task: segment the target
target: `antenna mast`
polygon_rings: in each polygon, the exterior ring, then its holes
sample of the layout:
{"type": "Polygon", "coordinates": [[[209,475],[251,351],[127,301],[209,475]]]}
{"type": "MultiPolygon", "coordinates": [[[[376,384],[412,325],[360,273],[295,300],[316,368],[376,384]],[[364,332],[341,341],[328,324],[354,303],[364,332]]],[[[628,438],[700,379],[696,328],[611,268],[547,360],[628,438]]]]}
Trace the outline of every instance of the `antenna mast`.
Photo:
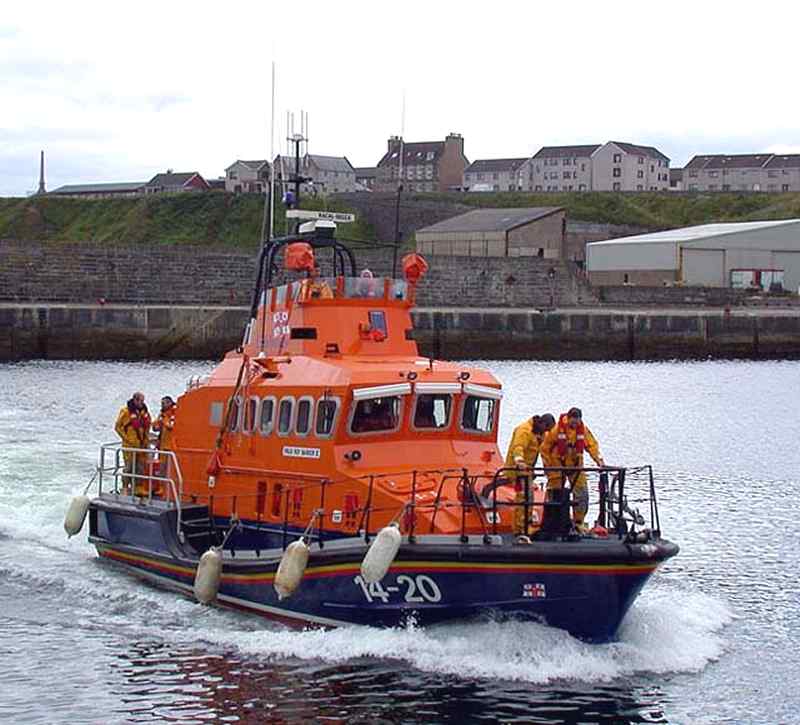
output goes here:
{"type": "Polygon", "coordinates": [[[395,240],[393,250],[392,277],[396,277],[398,249],[400,244],[400,206],[401,194],[403,190],[403,171],[404,149],[404,133],[406,104],[405,89],[402,95],[401,120],[401,130],[399,144],[398,182],[395,213],[395,240]]]}

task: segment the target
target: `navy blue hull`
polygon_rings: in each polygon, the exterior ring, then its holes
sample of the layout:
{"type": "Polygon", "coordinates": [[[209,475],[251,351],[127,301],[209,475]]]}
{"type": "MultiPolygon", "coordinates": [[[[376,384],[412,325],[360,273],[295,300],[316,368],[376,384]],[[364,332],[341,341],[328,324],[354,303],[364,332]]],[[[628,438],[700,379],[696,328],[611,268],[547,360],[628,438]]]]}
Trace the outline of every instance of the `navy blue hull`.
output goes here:
{"type": "MultiPolygon", "coordinates": [[[[464,543],[442,537],[427,537],[422,543],[404,544],[388,573],[379,584],[367,585],[361,577],[360,566],[368,545],[357,539],[329,543],[321,549],[314,544],[306,573],[296,593],[280,602],[272,585],[281,552],[265,551],[260,555],[225,555],[219,598],[220,603],[289,622],[327,626],[354,624],[395,627],[412,620],[421,626],[459,619],[506,616],[535,619],[595,642],[613,638],[627,610],[660,562],[678,551],[675,545],[660,539],[641,545],[587,538],[568,542],[537,542],[527,545],[464,543]]],[[[92,539],[101,554],[156,582],[191,593],[197,560],[177,538],[167,511],[149,511],[144,507],[98,506],[96,501],[92,508],[92,539]]]]}

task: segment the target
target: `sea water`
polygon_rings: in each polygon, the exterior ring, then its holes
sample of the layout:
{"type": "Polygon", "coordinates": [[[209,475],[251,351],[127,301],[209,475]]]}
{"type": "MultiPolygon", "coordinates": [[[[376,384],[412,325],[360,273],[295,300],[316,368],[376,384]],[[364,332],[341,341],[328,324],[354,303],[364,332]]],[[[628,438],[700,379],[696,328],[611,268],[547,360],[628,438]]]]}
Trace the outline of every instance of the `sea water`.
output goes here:
{"type": "Polygon", "coordinates": [[[800,364],[793,362],[595,363],[486,362],[505,386],[500,438],[504,450],[514,424],[535,413],[558,413],[578,404],[609,465],[653,464],[657,473],[663,534],[681,545],[681,553],[658,570],[629,612],[614,643],[587,645],[561,631],[533,623],[487,621],[395,630],[349,627],[331,631],[293,631],[254,617],[208,607],[137,581],[97,558],[84,533],[68,541],[61,524],[71,496],[82,491],[93,471],[99,443],[114,440],[113,424],[117,411],[135,389],[142,389],[152,409],[163,394],[179,395],[191,375],[208,372],[212,363],[32,362],[0,366],[0,723],[263,722],[780,723],[800,722],[798,540],[796,508],[800,491],[800,364]]]}

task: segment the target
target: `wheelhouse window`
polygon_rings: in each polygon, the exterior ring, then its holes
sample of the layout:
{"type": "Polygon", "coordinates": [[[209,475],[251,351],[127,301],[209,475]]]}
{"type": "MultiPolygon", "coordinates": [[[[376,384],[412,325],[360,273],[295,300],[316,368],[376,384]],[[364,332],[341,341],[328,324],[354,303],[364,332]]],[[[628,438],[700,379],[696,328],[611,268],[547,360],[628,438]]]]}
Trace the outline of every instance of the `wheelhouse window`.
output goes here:
{"type": "Polygon", "coordinates": [[[238,430],[241,411],[241,398],[236,397],[230,400],[229,405],[227,421],[227,426],[229,431],[234,431],[238,430]]]}
{"type": "Polygon", "coordinates": [[[338,405],[338,401],[334,399],[326,399],[324,398],[319,400],[317,404],[315,428],[315,432],[318,437],[328,437],[333,433],[338,405]]]}
{"type": "Polygon", "coordinates": [[[463,407],[461,425],[464,430],[472,432],[483,433],[490,433],[493,429],[497,400],[469,395],[465,399],[463,407]]]}
{"type": "Polygon", "coordinates": [[[298,401],[297,408],[297,413],[295,427],[295,431],[297,435],[304,436],[308,434],[311,428],[312,399],[308,398],[303,398],[298,401]]]}
{"type": "Polygon", "coordinates": [[[262,400],[259,421],[259,430],[262,435],[268,435],[273,431],[274,427],[275,399],[271,397],[269,397],[262,400]]]}
{"type": "Polygon", "coordinates": [[[244,411],[244,415],[242,427],[243,432],[248,433],[252,433],[255,428],[258,398],[252,397],[247,400],[247,401],[244,411]]]}
{"type": "Polygon", "coordinates": [[[444,429],[449,426],[452,403],[452,396],[448,394],[421,394],[417,396],[413,424],[416,429],[444,429]]]}
{"type": "Polygon", "coordinates": [[[401,407],[401,396],[387,396],[386,397],[372,398],[361,400],[356,403],[351,424],[351,433],[363,433],[395,430],[399,427],[401,407]]]}
{"type": "Polygon", "coordinates": [[[294,398],[283,398],[280,402],[278,414],[278,435],[284,436],[289,434],[291,427],[292,417],[294,402],[294,398]]]}
{"type": "Polygon", "coordinates": [[[212,426],[219,426],[223,423],[224,405],[221,401],[215,401],[211,403],[210,410],[209,424],[212,426]]]}

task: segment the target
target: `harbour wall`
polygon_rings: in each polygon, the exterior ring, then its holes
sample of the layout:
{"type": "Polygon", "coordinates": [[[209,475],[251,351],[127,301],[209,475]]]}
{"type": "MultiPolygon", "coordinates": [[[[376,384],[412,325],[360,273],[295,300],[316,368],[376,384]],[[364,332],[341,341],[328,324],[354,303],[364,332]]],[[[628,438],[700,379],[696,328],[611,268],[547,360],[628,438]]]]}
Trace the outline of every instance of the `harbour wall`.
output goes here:
{"type": "MultiPolygon", "coordinates": [[[[788,310],[743,309],[733,310],[560,309],[552,310],[424,307],[414,311],[415,335],[423,354],[446,359],[552,359],[619,360],[719,358],[800,358],[800,316],[788,310]]],[[[1,303],[0,308],[0,361],[37,359],[215,359],[239,344],[249,309],[239,306],[109,305],[41,303],[1,303]]]]}
{"type": "MultiPolygon", "coordinates": [[[[0,240],[0,301],[90,303],[99,300],[115,304],[249,305],[256,271],[256,251],[185,244],[138,245],[89,242],[24,242],[0,240]]],[[[571,264],[534,257],[514,258],[429,256],[429,272],[420,283],[417,298],[419,305],[433,307],[457,304],[468,307],[546,307],[594,303],[597,297],[571,264]]],[[[357,271],[367,266],[376,276],[392,276],[392,248],[356,248],[357,271]]],[[[322,252],[319,259],[323,274],[331,274],[327,253],[322,252]]]]}

